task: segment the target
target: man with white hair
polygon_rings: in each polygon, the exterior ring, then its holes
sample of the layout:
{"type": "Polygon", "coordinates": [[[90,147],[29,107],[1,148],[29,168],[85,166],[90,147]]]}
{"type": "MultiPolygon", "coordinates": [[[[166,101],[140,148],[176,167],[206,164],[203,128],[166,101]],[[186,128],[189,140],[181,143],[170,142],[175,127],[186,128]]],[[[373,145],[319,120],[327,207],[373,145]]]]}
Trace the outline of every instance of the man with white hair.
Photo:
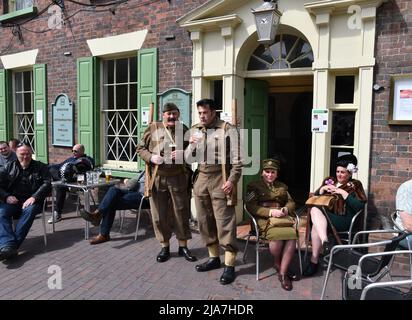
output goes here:
{"type": "Polygon", "coordinates": [[[5,167],[0,170],[0,260],[11,259],[17,255],[17,251],[26,237],[33,223],[34,219],[37,214],[41,213],[44,200],[51,191],[51,178],[46,164],[32,159],[32,149],[28,144],[20,143],[17,148],[17,160],[7,163],[5,167]],[[13,232],[13,218],[19,218],[18,222],[13,232]]]}

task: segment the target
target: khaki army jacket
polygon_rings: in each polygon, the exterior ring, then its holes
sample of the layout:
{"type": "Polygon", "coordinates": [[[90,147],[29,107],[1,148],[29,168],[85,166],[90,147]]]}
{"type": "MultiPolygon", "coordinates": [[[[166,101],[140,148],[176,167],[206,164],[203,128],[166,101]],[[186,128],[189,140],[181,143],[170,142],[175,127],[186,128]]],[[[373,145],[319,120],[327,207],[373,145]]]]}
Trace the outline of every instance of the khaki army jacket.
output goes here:
{"type": "Polygon", "coordinates": [[[184,161],[183,150],[187,147],[188,142],[184,140],[184,135],[188,130],[187,126],[178,122],[176,122],[175,128],[169,128],[162,123],[164,122],[155,122],[150,124],[148,128],[146,129],[140,142],[137,147],[138,154],[144,161],[152,166],[155,166],[150,160],[152,155],[159,155],[165,158],[165,162],[159,166],[159,171],[166,171],[170,172],[179,168],[183,168],[184,161]],[[173,150],[182,150],[181,156],[172,161],[170,155],[173,150]]]}
{"type": "Polygon", "coordinates": [[[246,206],[247,210],[252,214],[261,218],[269,218],[269,213],[271,208],[265,205],[265,203],[277,203],[279,208],[285,207],[288,209],[289,215],[294,215],[295,207],[295,203],[288,191],[287,185],[279,181],[273,181],[273,186],[270,190],[270,188],[262,179],[258,181],[250,182],[247,187],[246,206]]]}
{"type": "Polygon", "coordinates": [[[238,182],[241,176],[242,168],[243,164],[242,163],[240,145],[241,147],[240,136],[236,127],[220,119],[217,118],[210,126],[206,127],[199,123],[194,125],[190,130],[190,136],[196,131],[199,131],[203,133],[203,139],[195,146],[191,145],[186,149],[185,158],[188,163],[192,163],[196,162],[199,164],[198,168],[200,172],[208,173],[222,171],[222,163],[226,163],[226,168],[227,180],[235,184],[238,182]]]}

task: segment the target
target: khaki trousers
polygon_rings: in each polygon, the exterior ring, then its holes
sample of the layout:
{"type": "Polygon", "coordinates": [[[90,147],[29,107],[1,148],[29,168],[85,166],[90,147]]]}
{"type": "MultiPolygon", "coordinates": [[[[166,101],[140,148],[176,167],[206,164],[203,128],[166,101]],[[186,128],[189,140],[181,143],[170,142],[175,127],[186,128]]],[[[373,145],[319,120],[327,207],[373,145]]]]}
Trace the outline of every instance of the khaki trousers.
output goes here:
{"type": "Polygon", "coordinates": [[[199,226],[199,230],[202,238],[206,246],[220,244],[226,251],[237,252],[236,235],[236,221],[235,208],[232,206],[228,207],[226,197],[221,188],[223,184],[221,172],[209,173],[204,173],[200,172],[194,186],[195,201],[199,226]]]}
{"type": "Polygon", "coordinates": [[[150,199],[151,212],[154,229],[157,240],[162,243],[170,240],[173,231],[174,231],[178,240],[184,240],[191,239],[191,233],[189,225],[190,214],[187,190],[187,177],[183,174],[179,174],[179,175],[167,177],[156,175],[150,199]]]}

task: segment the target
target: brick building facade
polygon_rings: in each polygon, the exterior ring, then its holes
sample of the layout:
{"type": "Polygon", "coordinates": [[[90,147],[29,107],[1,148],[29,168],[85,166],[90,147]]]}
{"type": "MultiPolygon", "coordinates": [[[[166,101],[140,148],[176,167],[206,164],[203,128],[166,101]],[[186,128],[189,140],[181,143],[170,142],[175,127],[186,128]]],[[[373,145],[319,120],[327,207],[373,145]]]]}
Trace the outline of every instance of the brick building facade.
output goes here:
{"type": "MultiPolygon", "coordinates": [[[[64,2],[64,24],[62,28],[49,29],[49,24],[54,12],[48,13],[47,9],[52,1],[38,0],[35,4],[38,12],[47,10],[37,17],[27,22],[32,16],[3,21],[0,30],[0,56],[7,55],[38,48],[36,63],[47,64],[47,86],[48,124],[48,140],[49,162],[60,162],[70,154],[69,148],[51,146],[51,105],[59,93],[66,93],[73,102],[77,103],[77,75],[76,60],[81,57],[87,57],[91,54],[86,40],[123,34],[146,29],[148,33],[141,48],[157,48],[158,60],[158,93],[170,88],[180,88],[187,91],[191,91],[192,45],[188,32],[176,25],[176,19],[207,0],[175,0],[171,1],[163,0],[130,0],[126,2],[118,1],[80,1],[86,4],[94,3],[99,7],[84,6],[68,1],[64,2]],[[100,6],[109,3],[119,3],[118,5],[100,6]],[[71,53],[67,57],[64,53],[71,53]]],[[[75,143],[79,141],[77,133],[77,110],[75,116],[75,143]]],[[[4,4],[0,2],[0,11],[4,13],[4,4]]],[[[5,67],[0,63],[0,69],[5,67]]]]}
{"type": "Polygon", "coordinates": [[[376,226],[381,222],[386,227],[388,222],[388,215],[395,210],[395,196],[397,189],[401,183],[412,178],[412,143],[412,125],[388,125],[388,119],[389,107],[390,103],[391,75],[412,74],[412,39],[411,35],[412,19],[412,2],[407,0],[394,0],[383,4],[377,11],[377,28],[375,82],[383,88],[374,94],[374,101],[372,137],[371,170],[370,174],[369,211],[372,217],[381,218],[374,221],[376,226]]]}

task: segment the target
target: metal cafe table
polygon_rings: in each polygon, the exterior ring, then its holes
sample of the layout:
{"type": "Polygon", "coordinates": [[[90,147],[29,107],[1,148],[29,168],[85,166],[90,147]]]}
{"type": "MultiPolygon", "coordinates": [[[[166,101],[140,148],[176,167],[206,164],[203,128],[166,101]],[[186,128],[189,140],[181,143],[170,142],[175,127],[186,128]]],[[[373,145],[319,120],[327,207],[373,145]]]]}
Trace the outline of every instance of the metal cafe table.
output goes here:
{"type": "MultiPolygon", "coordinates": [[[[52,216],[54,217],[55,205],[55,200],[56,196],[57,188],[61,187],[65,187],[73,189],[79,192],[83,192],[84,196],[84,209],[90,213],[90,191],[95,188],[109,187],[116,184],[122,182],[118,179],[112,179],[108,182],[103,178],[99,178],[98,183],[88,183],[72,182],[68,182],[58,181],[52,182],[52,216]]],[[[85,240],[89,239],[89,222],[85,220],[85,240]]],[[[53,229],[53,234],[55,231],[55,222],[52,218],[53,229]]]]}

